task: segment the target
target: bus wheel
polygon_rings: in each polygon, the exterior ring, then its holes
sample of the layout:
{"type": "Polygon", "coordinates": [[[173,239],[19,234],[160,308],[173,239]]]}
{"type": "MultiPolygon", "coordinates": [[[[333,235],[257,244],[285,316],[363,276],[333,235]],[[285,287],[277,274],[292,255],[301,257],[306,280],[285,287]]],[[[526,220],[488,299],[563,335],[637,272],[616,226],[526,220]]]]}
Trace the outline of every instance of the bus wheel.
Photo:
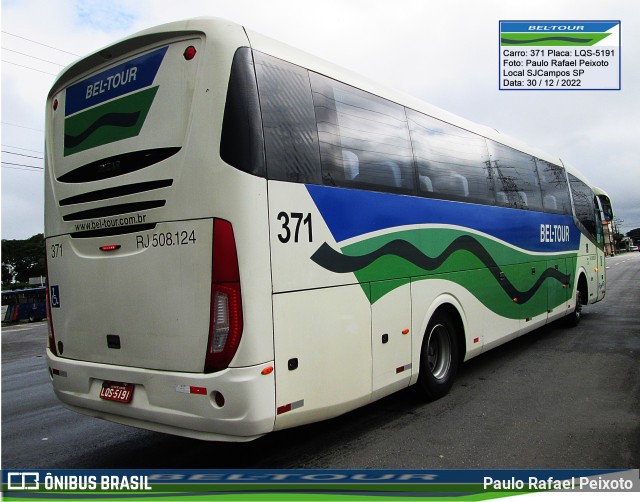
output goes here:
{"type": "Polygon", "coordinates": [[[451,388],[456,375],[459,361],[458,348],[454,324],[444,312],[436,312],[429,322],[422,345],[418,386],[428,400],[436,400],[447,394],[451,388]]]}
{"type": "Polygon", "coordinates": [[[28,318],[28,322],[32,323],[36,321],[36,319],[35,312],[30,312],[28,318]]]}
{"type": "Polygon", "coordinates": [[[572,327],[578,326],[581,320],[582,316],[582,294],[579,288],[576,292],[575,307],[573,311],[568,315],[566,322],[567,326],[572,327]]]}

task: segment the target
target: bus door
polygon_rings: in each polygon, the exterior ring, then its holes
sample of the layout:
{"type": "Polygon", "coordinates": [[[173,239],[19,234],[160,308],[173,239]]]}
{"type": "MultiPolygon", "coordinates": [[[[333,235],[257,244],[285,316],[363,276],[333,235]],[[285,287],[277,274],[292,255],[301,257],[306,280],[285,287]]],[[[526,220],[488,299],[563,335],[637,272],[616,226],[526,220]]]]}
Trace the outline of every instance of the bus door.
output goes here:
{"type": "Polygon", "coordinates": [[[605,242],[603,226],[602,224],[604,211],[602,205],[601,200],[597,195],[594,198],[595,209],[597,247],[596,248],[596,266],[593,267],[595,271],[597,284],[596,301],[600,301],[604,298],[606,290],[606,278],[605,255],[605,242]]]}
{"type": "Polygon", "coordinates": [[[564,257],[554,257],[546,261],[547,269],[560,274],[554,274],[545,280],[547,291],[547,312],[549,321],[564,315],[567,309],[566,304],[567,300],[571,294],[574,278],[570,276],[572,268],[572,263],[567,263],[568,260],[564,257]]]}
{"type": "Polygon", "coordinates": [[[411,340],[413,335],[411,331],[411,301],[410,284],[405,280],[391,280],[371,283],[371,298],[373,302],[371,306],[372,338],[371,344],[372,350],[372,383],[373,399],[408,386],[412,373],[411,340]]]}
{"type": "Polygon", "coordinates": [[[598,262],[597,271],[597,302],[603,299],[605,295],[606,291],[606,277],[605,254],[604,249],[598,247],[597,252],[597,264],[598,262]]]}
{"type": "Polygon", "coordinates": [[[506,266],[502,269],[506,275],[500,277],[501,282],[508,281],[514,289],[511,292],[512,307],[519,322],[518,336],[531,331],[547,323],[547,309],[548,295],[544,286],[538,287],[542,275],[546,266],[546,261],[528,261],[519,264],[506,266]]]}
{"type": "Polygon", "coordinates": [[[583,304],[587,304],[596,300],[597,294],[597,275],[598,269],[597,252],[597,248],[594,243],[588,241],[585,245],[585,266],[588,277],[588,294],[589,298],[581,300],[583,304]]]}

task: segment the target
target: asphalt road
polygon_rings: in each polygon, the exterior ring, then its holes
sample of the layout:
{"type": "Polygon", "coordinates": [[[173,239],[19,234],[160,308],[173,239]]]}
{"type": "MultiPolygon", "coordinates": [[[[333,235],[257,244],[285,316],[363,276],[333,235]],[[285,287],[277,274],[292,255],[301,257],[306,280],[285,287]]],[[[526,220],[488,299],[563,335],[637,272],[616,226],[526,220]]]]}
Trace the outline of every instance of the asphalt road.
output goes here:
{"type": "Polygon", "coordinates": [[[608,288],[606,300],[585,309],[581,326],[570,329],[555,325],[542,328],[465,363],[450,394],[437,402],[424,403],[411,388],[338,418],[329,421],[275,433],[247,444],[208,443],[139,430],[75,414],[63,408],[54,396],[45,365],[46,323],[2,327],[2,468],[332,468],[404,468],[427,469],[468,468],[633,468],[640,466],[640,268],[640,252],[607,260],[608,288]]]}

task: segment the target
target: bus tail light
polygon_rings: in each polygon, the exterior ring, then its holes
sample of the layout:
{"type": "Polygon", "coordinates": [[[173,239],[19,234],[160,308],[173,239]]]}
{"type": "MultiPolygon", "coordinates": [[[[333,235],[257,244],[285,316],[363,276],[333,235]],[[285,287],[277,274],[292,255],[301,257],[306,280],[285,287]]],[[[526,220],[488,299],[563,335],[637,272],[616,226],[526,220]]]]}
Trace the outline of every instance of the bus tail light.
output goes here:
{"type": "Polygon", "coordinates": [[[45,303],[46,313],[48,328],[48,346],[53,355],[56,356],[58,355],[57,351],[52,319],[49,288],[49,283],[48,272],[47,274],[47,284],[45,296],[45,303]]]}
{"type": "Polygon", "coordinates": [[[230,222],[219,219],[214,219],[210,321],[208,341],[204,372],[209,373],[226,369],[236,353],[242,334],[243,325],[239,270],[235,240],[232,226],[230,222]]]}
{"type": "Polygon", "coordinates": [[[191,61],[195,56],[197,51],[193,45],[189,45],[185,50],[183,54],[184,59],[188,61],[191,61]]]}

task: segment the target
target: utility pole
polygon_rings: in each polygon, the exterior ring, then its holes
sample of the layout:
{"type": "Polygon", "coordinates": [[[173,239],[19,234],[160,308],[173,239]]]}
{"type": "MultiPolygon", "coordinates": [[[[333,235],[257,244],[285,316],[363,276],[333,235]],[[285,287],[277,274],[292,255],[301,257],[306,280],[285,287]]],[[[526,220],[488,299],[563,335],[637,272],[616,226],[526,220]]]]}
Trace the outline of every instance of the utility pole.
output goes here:
{"type": "Polygon", "coordinates": [[[622,235],[621,233],[621,229],[622,225],[625,221],[619,218],[615,217],[614,218],[613,222],[614,230],[614,236],[619,234],[622,235]]]}

